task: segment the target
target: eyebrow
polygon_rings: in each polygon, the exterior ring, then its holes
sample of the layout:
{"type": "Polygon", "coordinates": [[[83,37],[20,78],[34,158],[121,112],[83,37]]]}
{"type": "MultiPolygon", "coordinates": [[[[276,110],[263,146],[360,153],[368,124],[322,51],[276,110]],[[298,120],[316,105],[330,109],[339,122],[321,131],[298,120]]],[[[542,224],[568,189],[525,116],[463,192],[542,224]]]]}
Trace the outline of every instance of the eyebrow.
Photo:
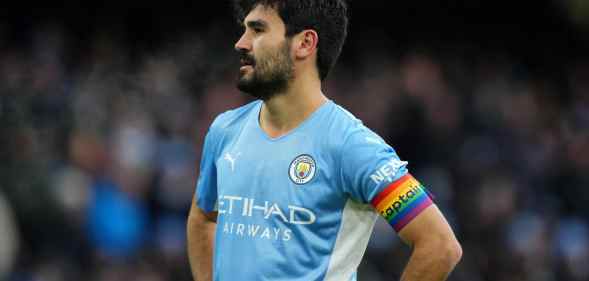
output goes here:
{"type": "Polygon", "coordinates": [[[268,24],[266,21],[262,20],[249,20],[251,21],[247,21],[246,24],[249,28],[265,28],[269,25],[268,24]]]}

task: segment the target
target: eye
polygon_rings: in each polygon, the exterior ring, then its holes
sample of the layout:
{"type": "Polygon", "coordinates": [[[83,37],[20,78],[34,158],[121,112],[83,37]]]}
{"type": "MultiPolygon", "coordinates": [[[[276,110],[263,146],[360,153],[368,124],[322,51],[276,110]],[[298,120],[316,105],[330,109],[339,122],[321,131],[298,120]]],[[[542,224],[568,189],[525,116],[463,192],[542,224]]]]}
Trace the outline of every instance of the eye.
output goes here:
{"type": "Polygon", "coordinates": [[[262,33],[264,31],[263,28],[256,27],[252,29],[254,32],[255,33],[262,33]]]}

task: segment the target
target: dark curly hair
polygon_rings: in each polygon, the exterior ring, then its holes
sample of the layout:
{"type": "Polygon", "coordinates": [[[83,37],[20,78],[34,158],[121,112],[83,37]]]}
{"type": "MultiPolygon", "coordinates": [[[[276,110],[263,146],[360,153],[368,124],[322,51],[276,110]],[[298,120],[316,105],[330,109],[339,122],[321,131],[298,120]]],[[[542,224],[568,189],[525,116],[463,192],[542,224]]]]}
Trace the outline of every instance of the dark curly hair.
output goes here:
{"type": "Polygon", "coordinates": [[[306,29],[313,29],[318,33],[319,39],[318,45],[317,66],[320,80],[324,80],[334,65],[341,52],[345,40],[347,35],[347,26],[348,22],[347,13],[347,4],[342,0],[234,0],[234,6],[237,20],[241,23],[250,11],[258,5],[274,8],[286,26],[286,37],[290,37],[306,29]]]}

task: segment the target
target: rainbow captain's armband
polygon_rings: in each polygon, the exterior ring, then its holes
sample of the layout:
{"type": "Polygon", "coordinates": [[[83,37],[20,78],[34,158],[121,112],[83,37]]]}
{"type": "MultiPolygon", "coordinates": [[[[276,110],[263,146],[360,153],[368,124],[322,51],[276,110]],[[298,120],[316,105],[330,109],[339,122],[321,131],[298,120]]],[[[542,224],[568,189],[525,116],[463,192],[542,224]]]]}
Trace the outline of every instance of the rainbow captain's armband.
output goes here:
{"type": "Polygon", "coordinates": [[[371,203],[376,209],[389,223],[398,232],[414,218],[433,203],[426,189],[410,174],[407,174],[391,184],[387,187],[373,199],[371,203]]]}

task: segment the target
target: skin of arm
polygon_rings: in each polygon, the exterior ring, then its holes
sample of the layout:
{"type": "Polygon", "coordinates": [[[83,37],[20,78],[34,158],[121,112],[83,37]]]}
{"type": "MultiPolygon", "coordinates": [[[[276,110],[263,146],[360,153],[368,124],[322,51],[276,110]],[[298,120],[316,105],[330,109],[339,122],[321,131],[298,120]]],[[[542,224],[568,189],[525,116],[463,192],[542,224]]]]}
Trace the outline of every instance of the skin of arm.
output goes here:
{"type": "Polygon", "coordinates": [[[197,206],[194,198],[187,221],[187,247],[191,270],[194,278],[199,281],[212,281],[212,264],[214,240],[215,234],[217,213],[213,212],[207,213],[197,206]]]}
{"type": "Polygon", "coordinates": [[[401,281],[437,281],[446,280],[448,276],[460,260],[462,256],[462,249],[451,228],[446,220],[436,205],[431,205],[415,218],[399,232],[400,238],[406,243],[412,247],[412,253],[401,277],[401,281]]]}

